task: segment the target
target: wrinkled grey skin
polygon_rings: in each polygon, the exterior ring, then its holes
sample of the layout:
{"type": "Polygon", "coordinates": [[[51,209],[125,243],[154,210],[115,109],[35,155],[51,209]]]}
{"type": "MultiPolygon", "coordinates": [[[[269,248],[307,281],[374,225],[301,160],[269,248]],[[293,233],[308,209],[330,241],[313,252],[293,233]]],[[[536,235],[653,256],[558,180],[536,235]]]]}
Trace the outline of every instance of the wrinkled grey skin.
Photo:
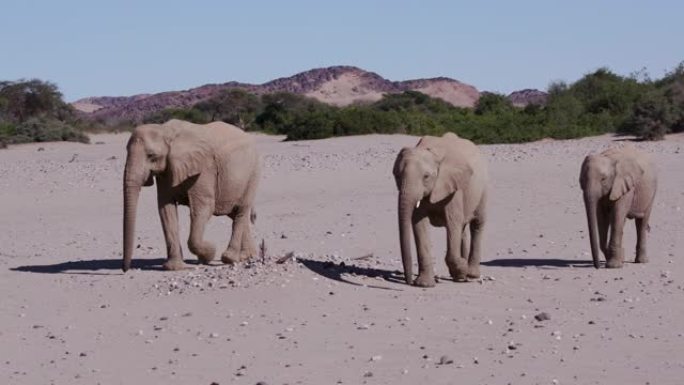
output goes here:
{"type": "Polygon", "coordinates": [[[626,219],[635,219],[637,235],[636,256],[635,263],[644,263],[648,261],[646,242],[650,216],[657,187],[657,177],[655,168],[648,156],[630,146],[623,148],[606,150],[600,154],[587,156],[582,164],[579,181],[582,189],[587,218],[591,250],[594,267],[599,268],[599,250],[605,255],[607,268],[620,268],[624,262],[624,249],[622,244],[623,230],[626,219]]]}
{"type": "Polygon", "coordinates": [[[237,127],[221,122],[215,122],[202,126],[178,120],[172,120],[162,124],[148,124],[137,127],[133,132],[127,146],[127,156],[123,180],[124,210],[123,233],[124,243],[122,268],[125,273],[130,267],[133,251],[137,204],[141,186],[150,186],[156,182],[159,213],[166,243],[168,260],[163,266],[169,270],[185,269],[178,231],[177,204],[188,205],[190,210],[191,224],[188,248],[204,263],[209,263],[215,256],[215,246],[203,239],[205,226],[212,215],[225,215],[233,219],[231,239],[221,258],[224,263],[232,263],[247,259],[256,254],[256,247],[251,236],[250,221],[253,214],[253,204],[260,173],[260,160],[251,138],[237,127]]]}
{"type": "Polygon", "coordinates": [[[480,276],[481,243],[486,211],[488,177],[486,163],[479,150],[472,142],[461,138],[450,132],[441,137],[424,136],[414,148],[402,148],[395,162],[393,171],[398,190],[398,217],[401,253],[406,283],[422,287],[431,287],[435,285],[435,276],[430,247],[428,224],[439,227],[445,227],[447,235],[447,252],[445,260],[453,280],[464,280],[468,277],[475,278],[480,276]],[[411,229],[415,238],[419,271],[417,278],[413,280],[413,272],[411,252],[411,229]],[[469,248],[466,231],[469,227],[471,240],[469,248]]]}

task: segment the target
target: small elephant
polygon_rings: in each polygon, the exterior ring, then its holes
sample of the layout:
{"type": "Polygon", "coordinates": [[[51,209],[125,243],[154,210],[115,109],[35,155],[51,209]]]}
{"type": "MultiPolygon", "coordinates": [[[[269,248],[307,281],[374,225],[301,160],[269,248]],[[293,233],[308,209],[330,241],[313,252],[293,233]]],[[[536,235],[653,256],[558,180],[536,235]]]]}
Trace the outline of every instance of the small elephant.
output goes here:
{"type": "Polygon", "coordinates": [[[488,178],[487,165],[478,148],[471,141],[463,139],[452,133],[448,133],[440,137],[424,136],[414,148],[402,148],[394,164],[393,172],[398,190],[398,217],[401,253],[406,283],[422,287],[431,287],[435,285],[435,276],[430,247],[428,223],[438,227],[446,227],[447,239],[447,251],[445,260],[452,278],[457,281],[479,277],[482,237],[486,211],[488,178]],[[419,270],[418,277],[413,281],[410,235],[411,226],[415,237],[419,270]],[[470,249],[467,244],[467,226],[471,234],[470,249]]]}
{"type": "Polygon", "coordinates": [[[159,214],[165,238],[168,258],[164,265],[165,269],[176,270],[185,268],[179,238],[177,204],[189,206],[191,222],[188,244],[190,251],[196,255],[201,263],[209,263],[215,257],[215,246],[203,239],[205,226],[212,215],[229,217],[233,220],[231,239],[221,259],[225,263],[233,263],[250,258],[256,254],[256,247],[252,239],[250,224],[253,214],[253,204],[260,173],[260,159],[250,136],[237,127],[221,122],[199,125],[178,120],[171,120],[163,124],[149,124],[138,126],[133,132],[127,145],[127,156],[123,180],[124,211],[123,230],[124,243],[122,268],[125,273],[130,267],[133,250],[137,204],[141,186],[150,186],[156,181],[159,214]]]}
{"type": "Polygon", "coordinates": [[[606,257],[606,268],[621,268],[624,261],[624,249],[622,245],[623,228],[626,218],[635,219],[637,234],[636,263],[645,263],[648,259],[646,249],[646,234],[649,229],[649,220],[657,187],[657,177],[655,168],[647,155],[638,151],[632,146],[609,149],[599,154],[587,156],[582,163],[579,181],[582,189],[588,224],[589,236],[594,267],[599,269],[599,248],[606,257]],[[610,228],[610,241],[607,239],[610,228]]]}

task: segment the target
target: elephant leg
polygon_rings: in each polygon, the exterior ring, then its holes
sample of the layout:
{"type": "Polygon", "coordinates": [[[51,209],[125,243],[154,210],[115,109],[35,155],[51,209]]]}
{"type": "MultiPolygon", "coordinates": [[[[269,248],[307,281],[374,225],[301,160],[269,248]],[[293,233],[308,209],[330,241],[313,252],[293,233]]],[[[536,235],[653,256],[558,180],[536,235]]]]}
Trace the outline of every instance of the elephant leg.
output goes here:
{"type": "Polygon", "coordinates": [[[180,244],[178,226],[178,219],[177,206],[175,202],[166,199],[158,196],[159,214],[165,239],[167,251],[167,260],[164,264],[163,267],[168,270],[180,270],[187,267],[183,261],[182,250],[180,244]]]}
{"type": "Polygon", "coordinates": [[[462,258],[467,258],[469,255],[470,247],[471,249],[470,236],[469,225],[465,225],[463,229],[461,241],[461,254],[462,258]]]}
{"type": "Polygon", "coordinates": [[[647,234],[649,227],[648,221],[650,213],[648,213],[642,218],[635,218],[636,229],[637,233],[636,254],[635,263],[644,263],[648,262],[648,258],[646,248],[647,240],[646,242],[647,234]]]}
{"type": "Polygon", "coordinates": [[[599,240],[599,245],[600,249],[608,261],[609,257],[608,242],[609,222],[609,212],[606,208],[599,206],[597,214],[597,221],[599,240]]]}
{"type": "Polygon", "coordinates": [[[188,247],[191,252],[196,255],[201,263],[208,264],[214,259],[216,250],[214,245],[204,240],[203,237],[206,225],[211,217],[213,209],[211,206],[199,203],[195,203],[193,206],[191,203],[190,212],[191,221],[190,228],[190,235],[188,241],[188,247]]]}
{"type": "Polygon", "coordinates": [[[480,272],[481,250],[484,224],[484,220],[481,218],[475,218],[469,225],[471,236],[471,240],[470,251],[468,257],[468,263],[467,278],[480,278],[480,272]]]}
{"type": "Polygon", "coordinates": [[[624,226],[626,219],[626,211],[619,202],[615,206],[612,215],[612,221],[610,224],[610,232],[611,234],[608,249],[609,252],[607,256],[606,267],[609,268],[621,268],[624,262],[624,249],[622,245],[623,233],[624,226]]]}
{"type": "Polygon", "coordinates": [[[418,276],[413,282],[414,286],[425,287],[434,287],[436,283],[430,243],[429,230],[429,218],[425,215],[421,217],[414,217],[413,226],[414,236],[416,244],[418,267],[418,276]]]}
{"type": "Polygon", "coordinates": [[[248,232],[249,220],[249,212],[245,212],[245,210],[238,210],[238,212],[233,216],[232,231],[231,237],[228,245],[221,258],[222,262],[230,264],[240,262],[241,256],[242,245],[244,237],[244,233],[248,232]]]}
{"type": "Polygon", "coordinates": [[[248,223],[243,235],[241,246],[241,260],[248,260],[256,256],[257,256],[257,248],[254,242],[250,223],[248,223]]]}
{"type": "Polygon", "coordinates": [[[456,281],[462,281],[466,280],[468,269],[468,264],[466,259],[461,254],[464,225],[459,222],[455,222],[448,217],[446,229],[447,235],[447,252],[445,260],[451,276],[456,281]]]}

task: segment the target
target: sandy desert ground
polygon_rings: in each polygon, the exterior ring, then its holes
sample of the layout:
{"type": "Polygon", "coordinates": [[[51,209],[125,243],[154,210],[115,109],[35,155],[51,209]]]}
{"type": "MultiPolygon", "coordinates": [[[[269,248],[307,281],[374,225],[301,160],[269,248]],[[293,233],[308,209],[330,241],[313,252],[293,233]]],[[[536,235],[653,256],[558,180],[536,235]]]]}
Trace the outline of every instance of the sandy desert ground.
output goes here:
{"type": "MultiPolygon", "coordinates": [[[[266,244],[266,256],[233,268],[219,264],[181,272],[160,272],[164,243],[156,208],[155,188],[144,189],[139,207],[135,270],[121,273],[121,183],[127,134],[92,136],[92,144],[50,143],[15,146],[0,152],[0,384],[650,384],[684,384],[684,172],[684,136],[673,136],[662,142],[634,144],[652,154],[660,169],[660,185],[651,222],[650,263],[611,270],[591,268],[583,205],[578,184],[579,166],[585,154],[623,143],[609,136],[568,141],[545,141],[527,144],[482,146],[489,160],[492,183],[481,280],[461,284],[443,278],[433,290],[407,287],[401,279],[396,210],[396,188],[390,171],[399,148],[416,144],[415,136],[364,136],[305,142],[280,142],[278,137],[257,136],[264,167],[257,205],[256,239],[266,244]],[[542,311],[551,317],[543,322],[534,318],[542,311]],[[295,257],[276,262],[291,251],[295,257]]],[[[226,218],[213,218],[206,237],[225,248],[230,221],[226,218]]],[[[443,229],[433,229],[433,249],[440,277],[446,277],[443,229]]],[[[626,251],[633,260],[634,224],[629,222],[625,236],[626,251]]],[[[187,208],[181,208],[181,233],[188,236],[187,208]]],[[[186,260],[196,260],[183,246],[186,260]]]]}

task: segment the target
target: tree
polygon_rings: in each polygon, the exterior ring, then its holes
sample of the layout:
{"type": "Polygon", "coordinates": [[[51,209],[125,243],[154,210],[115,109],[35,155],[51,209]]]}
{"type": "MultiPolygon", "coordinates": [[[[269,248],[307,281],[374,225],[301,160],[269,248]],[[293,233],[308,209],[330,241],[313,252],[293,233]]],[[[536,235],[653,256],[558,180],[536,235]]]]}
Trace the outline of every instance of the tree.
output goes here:
{"type": "Polygon", "coordinates": [[[476,104],[475,108],[475,112],[477,115],[492,114],[508,112],[514,109],[512,103],[504,95],[496,93],[486,92],[487,93],[482,93],[476,104]]]}
{"type": "Polygon", "coordinates": [[[210,121],[216,121],[218,120],[235,125],[244,129],[249,130],[254,128],[255,118],[262,108],[260,99],[255,95],[241,89],[231,89],[222,93],[218,96],[196,104],[194,108],[205,113],[210,121]]]}
{"type": "Polygon", "coordinates": [[[625,124],[622,131],[636,135],[647,140],[658,140],[663,139],[675,122],[675,118],[672,107],[665,96],[661,93],[657,92],[652,92],[645,95],[637,102],[629,119],[625,124]]]}
{"type": "Polygon", "coordinates": [[[0,83],[0,106],[4,112],[5,118],[17,123],[21,123],[30,117],[42,114],[47,114],[56,117],[66,118],[71,115],[71,108],[62,100],[62,96],[55,84],[35,79],[27,81],[22,80],[14,82],[6,81],[0,83]]]}

